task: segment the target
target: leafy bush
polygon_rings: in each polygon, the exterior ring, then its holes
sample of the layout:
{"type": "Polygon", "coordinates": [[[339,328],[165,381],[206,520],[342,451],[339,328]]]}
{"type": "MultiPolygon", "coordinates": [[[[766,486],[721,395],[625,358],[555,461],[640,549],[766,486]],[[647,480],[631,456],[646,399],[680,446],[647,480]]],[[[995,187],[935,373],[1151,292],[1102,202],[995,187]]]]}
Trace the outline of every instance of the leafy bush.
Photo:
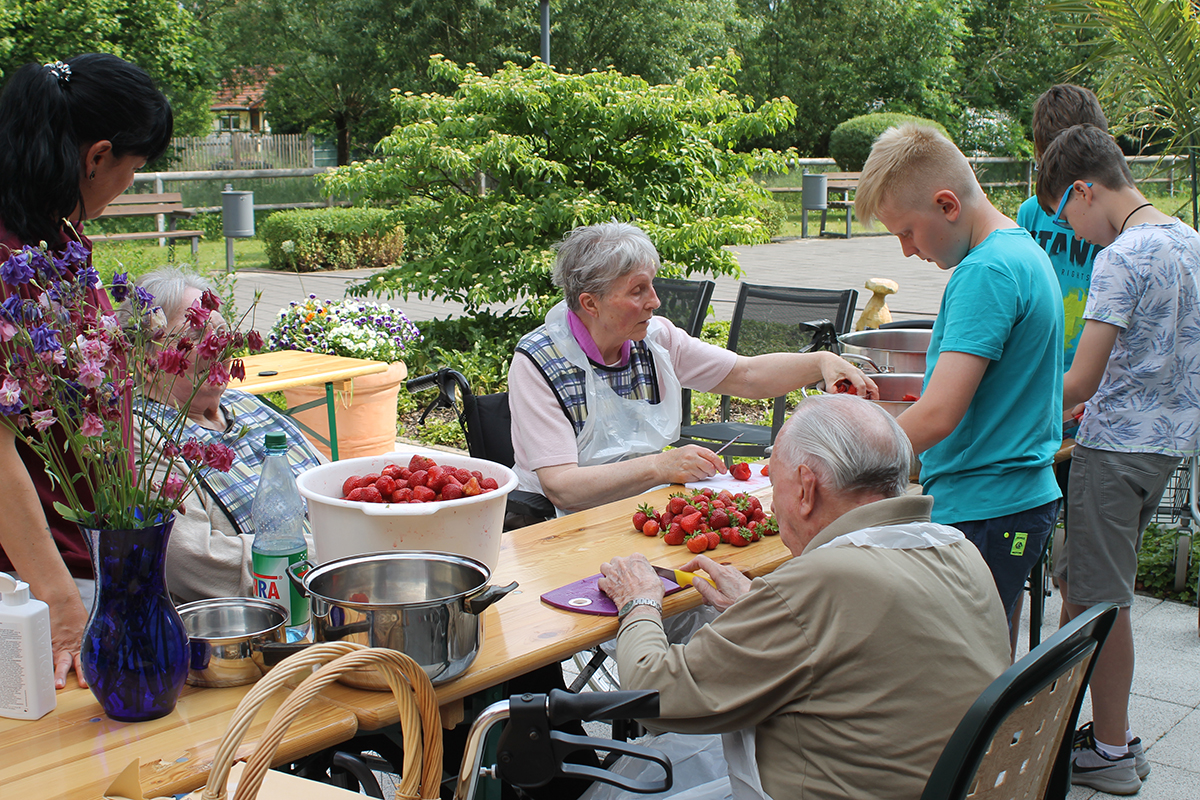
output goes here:
{"type": "Polygon", "coordinates": [[[969,156],[983,157],[988,156],[1022,158],[1030,157],[1034,148],[1025,127],[1013,115],[1002,109],[982,109],[968,108],[964,111],[955,141],[962,152],[969,156]]]}
{"type": "Polygon", "coordinates": [[[339,301],[319,300],[313,294],[304,301],[290,303],[288,307],[281,309],[268,337],[269,349],[288,349],[389,362],[404,360],[412,344],[420,340],[420,332],[404,313],[385,304],[348,300],[339,301]]]}
{"type": "Polygon", "coordinates": [[[264,221],[258,233],[272,268],[303,272],[328,269],[385,268],[398,262],[403,252],[405,235],[402,223],[393,213],[383,209],[353,208],[326,208],[283,211],[273,214],[264,221]]]}
{"type": "Polygon", "coordinates": [[[898,126],[907,122],[915,122],[934,127],[950,138],[950,135],[942,125],[933,121],[914,116],[898,113],[887,112],[862,115],[845,121],[838,125],[831,134],[829,147],[830,155],[844,171],[860,171],[870,153],[871,147],[880,134],[889,128],[898,126]]]}
{"type": "Polygon", "coordinates": [[[325,191],[395,208],[410,235],[405,263],[349,289],[353,294],[384,293],[449,298],[465,304],[469,314],[490,303],[554,295],[550,274],[554,244],[575,227],[619,218],[643,227],[660,251],[665,275],[740,274],[737,260],[725,245],[766,243],[771,233],[768,217],[779,215],[765,190],[750,178],[757,172],[786,171],[788,153],[737,149],[744,142],[783,130],[794,117],[794,105],[784,97],[758,106],[734,92],[740,61],[732,54],[669,85],[652,86],[642,79],[610,70],[580,74],[559,73],[539,62],[525,68],[510,64],[489,77],[470,65],[461,67],[438,55],[430,58],[430,76],[459,86],[453,95],[396,93],[393,106],[400,124],[379,145],[380,159],[347,165],[322,177],[325,191]]]}
{"type": "Polygon", "coordinates": [[[1138,557],[1137,589],[1156,597],[1187,603],[1194,603],[1196,598],[1197,581],[1200,576],[1200,532],[1193,531],[1191,544],[1189,568],[1185,587],[1177,593],[1174,588],[1178,539],[1178,528],[1150,524],[1146,530],[1138,557]]]}

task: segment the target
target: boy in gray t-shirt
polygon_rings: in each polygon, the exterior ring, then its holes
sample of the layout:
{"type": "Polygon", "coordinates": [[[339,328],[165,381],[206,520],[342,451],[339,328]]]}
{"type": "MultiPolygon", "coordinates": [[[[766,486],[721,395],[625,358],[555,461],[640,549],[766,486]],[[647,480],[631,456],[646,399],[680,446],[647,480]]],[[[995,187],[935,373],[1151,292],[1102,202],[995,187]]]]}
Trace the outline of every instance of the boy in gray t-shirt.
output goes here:
{"type": "Polygon", "coordinates": [[[1071,467],[1066,546],[1055,567],[1068,619],[1097,603],[1112,602],[1121,608],[1091,677],[1093,721],[1081,729],[1073,755],[1072,782],[1116,794],[1134,794],[1150,771],[1140,741],[1129,728],[1128,705],[1133,673],[1134,649],[1130,612],[1141,536],[1159,503],[1168,479],[1182,459],[1197,452],[1200,416],[1200,233],[1156,210],[1136,188],[1124,157],[1112,137],[1096,127],[1081,124],[1064,130],[1045,151],[1039,164],[1037,198],[1056,224],[1073,229],[1075,236],[1106,248],[1095,257],[1083,331],[1072,367],[1064,378],[1064,406],[1086,403],[1071,467]]]}

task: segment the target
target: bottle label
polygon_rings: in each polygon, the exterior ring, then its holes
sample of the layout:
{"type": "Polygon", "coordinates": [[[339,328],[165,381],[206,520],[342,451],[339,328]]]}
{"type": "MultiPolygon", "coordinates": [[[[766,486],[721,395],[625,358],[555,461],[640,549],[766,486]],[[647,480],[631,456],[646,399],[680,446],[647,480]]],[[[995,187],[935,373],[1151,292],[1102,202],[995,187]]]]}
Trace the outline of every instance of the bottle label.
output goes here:
{"type": "Polygon", "coordinates": [[[283,606],[287,613],[287,628],[308,623],[310,610],[308,599],[299,592],[292,584],[286,573],[288,567],[307,558],[307,550],[302,548],[294,553],[283,555],[268,555],[252,550],[252,578],[254,582],[253,596],[273,601],[283,606]]]}

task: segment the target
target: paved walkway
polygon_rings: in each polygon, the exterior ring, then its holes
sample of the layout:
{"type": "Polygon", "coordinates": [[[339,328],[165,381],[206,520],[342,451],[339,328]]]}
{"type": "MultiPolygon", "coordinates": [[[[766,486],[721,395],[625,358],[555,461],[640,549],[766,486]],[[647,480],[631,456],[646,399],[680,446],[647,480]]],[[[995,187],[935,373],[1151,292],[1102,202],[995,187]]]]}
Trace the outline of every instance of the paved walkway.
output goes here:
{"type": "MultiPolygon", "coordinates": [[[[1200,797],[1200,642],[1196,607],[1138,596],[1133,607],[1138,660],[1130,712],[1133,728],[1146,744],[1153,771],[1138,796],[1142,800],[1193,800],[1200,797]]],[[[746,282],[831,289],[860,288],[859,311],[870,295],[861,288],[868,278],[883,277],[897,281],[901,290],[888,301],[896,320],[935,317],[949,274],[928,263],[904,258],[893,236],[862,236],[851,239],[798,239],[736,249],[746,282]]],[[[370,270],[299,275],[249,269],[238,273],[236,293],[240,310],[248,308],[255,291],[263,292],[253,326],[267,331],[279,309],[312,293],[323,298],[342,298],[346,286],[371,274],[370,270]]],[[[390,302],[416,321],[461,314],[459,304],[397,299],[390,302]]],[[[738,279],[718,278],[713,301],[717,319],[730,319],[738,289],[738,279]]],[[[1056,629],[1060,600],[1056,592],[1048,599],[1042,640],[1056,629]]],[[[1074,786],[1069,800],[1085,800],[1108,796],[1074,786]]],[[[1028,614],[1026,610],[1020,642],[1027,642],[1028,614]]],[[[1091,718],[1090,701],[1080,714],[1083,722],[1091,718]]]]}

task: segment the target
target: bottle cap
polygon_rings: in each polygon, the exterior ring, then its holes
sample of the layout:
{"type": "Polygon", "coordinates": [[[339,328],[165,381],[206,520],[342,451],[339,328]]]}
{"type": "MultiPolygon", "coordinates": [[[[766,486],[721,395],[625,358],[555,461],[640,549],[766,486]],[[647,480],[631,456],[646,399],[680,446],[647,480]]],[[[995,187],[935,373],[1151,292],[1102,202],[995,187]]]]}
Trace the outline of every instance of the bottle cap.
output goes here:
{"type": "Polygon", "coordinates": [[[275,450],[282,450],[287,449],[287,442],[286,435],[281,432],[268,432],[265,437],[265,448],[275,450]]]}
{"type": "Polygon", "coordinates": [[[0,572],[0,594],[5,605],[22,605],[28,602],[30,598],[29,591],[29,586],[26,582],[18,580],[6,573],[0,572]]]}

